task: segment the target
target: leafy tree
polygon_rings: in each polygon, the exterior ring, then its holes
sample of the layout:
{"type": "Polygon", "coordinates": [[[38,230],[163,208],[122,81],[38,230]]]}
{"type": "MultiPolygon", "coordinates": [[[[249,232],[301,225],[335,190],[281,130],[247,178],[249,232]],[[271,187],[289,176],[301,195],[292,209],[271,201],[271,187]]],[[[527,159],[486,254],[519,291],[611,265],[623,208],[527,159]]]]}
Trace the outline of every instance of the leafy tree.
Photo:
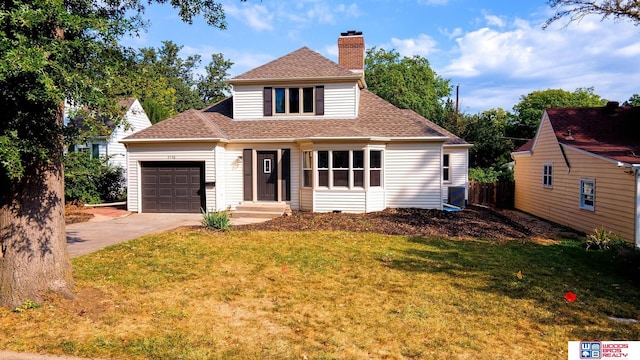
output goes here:
{"type": "Polygon", "coordinates": [[[465,124],[464,129],[460,134],[461,137],[474,145],[469,151],[469,167],[474,168],[499,168],[510,161],[510,153],[514,150],[514,146],[513,142],[504,138],[505,130],[511,118],[511,114],[500,108],[485,111],[475,115],[465,115],[464,120],[465,124]]]}
{"type": "MultiPolygon", "coordinates": [[[[123,35],[136,33],[144,28],[143,12],[150,2],[167,3],[169,0],[120,0],[98,1],[74,0],[5,0],[0,3],[0,108],[2,112],[0,126],[0,185],[3,190],[0,195],[0,305],[16,307],[28,300],[39,302],[48,291],[72,298],[73,280],[70,261],[66,246],[64,217],[63,154],[63,105],[66,100],[73,104],[83,104],[88,110],[86,120],[94,119],[100,114],[117,119],[116,101],[111,95],[111,76],[121,69],[131,69],[131,51],[121,47],[117,42],[123,35]]],[[[190,23],[194,16],[202,14],[209,25],[225,28],[223,9],[220,3],[208,0],[171,0],[171,5],[178,10],[183,21],[190,23]]]]}
{"type": "Polygon", "coordinates": [[[640,94],[633,94],[628,100],[623,103],[623,105],[628,106],[640,106],[640,94]]]}
{"type": "Polygon", "coordinates": [[[202,77],[196,86],[201,100],[205,106],[219,101],[225,98],[231,89],[229,84],[227,83],[228,71],[233,64],[231,61],[224,59],[223,55],[219,53],[216,54],[212,54],[212,60],[205,68],[206,76],[202,77]]]}
{"type": "Polygon", "coordinates": [[[521,96],[520,101],[513,108],[515,115],[512,119],[506,132],[509,137],[528,139],[533,137],[541,120],[544,110],[548,108],[559,107],[585,107],[602,106],[606,104],[607,100],[594,93],[594,89],[592,88],[579,88],[572,92],[567,91],[560,89],[551,89],[540,91],[535,91],[525,96],[521,96]]]}
{"type": "Polygon", "coordinates": [[[438,124],[442,124],[446,99],[450,96],[451,92],[450,80],[441,78],[431,68],[427,59],[417,56],[400,58],[400,54],[394,50],[387,51],[374,47],[367,50],[365,61],[365,77],[369,90],[396,106],[405,109],[410,109],[438,124]]]}
{"type": "Polygon", "coordinates": [[[123,200],[125,183],[124,178],[124,173],[121,167],[110,165],[107,157],[94,158],[89,151],[68,152],[64,157],[65,201],[80,201],[91,204],[106,202],[119,201],[123,200]]]}
{"type": "Polygon", "coordinates": [[[609,18],[616,20],[629,20],[636,25],[640,25],[640,1],[636,0],[548,0],[549,6],[557,10],[551,18],[547,20],[544,26],[546,28],[552,23],[562,18],[568,17],[570,22],[578,21],[590,14],[600,15],[602,19],[609,18]]]}
{"type": "Polygon", "coordinates": [[[170,41],[165,41],[159,49],[145,48],[139,50],[132,60],[135,64],[136,72],[125,71],[116,78],[116,97],[137,97],[141,102],[152,123],[156,123],[188,109],[193,108],[199,109],[223,98],[231,88],[226,81],[229,69],[233,63],[224,59],[223,54],[212,54],[212,60],[205,68],[206,76],[197,75],[196,71],[201,61],[201,57],[197,55],[182,58],[178,55],[182,47],[170,41]]]}

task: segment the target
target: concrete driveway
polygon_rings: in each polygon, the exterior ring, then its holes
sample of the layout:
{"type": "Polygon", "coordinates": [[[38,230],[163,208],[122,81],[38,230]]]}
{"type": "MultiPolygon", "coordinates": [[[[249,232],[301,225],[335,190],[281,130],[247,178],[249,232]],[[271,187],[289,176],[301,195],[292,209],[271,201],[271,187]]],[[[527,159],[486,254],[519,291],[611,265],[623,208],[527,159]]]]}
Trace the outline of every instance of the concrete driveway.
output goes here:
{"type": "Polygon", "coordinates": [[[68,250],[71,257],[75,257],[87,254],[105,247],[111,245],[134,239],[141,236],[149,234],[162,232],[182,226],[197,225],[201,224],[202,214],[167,214],[135,213],[120,217],[99,219],[102,221],[92,221],[67,225],[66,232],[68,250]]]}

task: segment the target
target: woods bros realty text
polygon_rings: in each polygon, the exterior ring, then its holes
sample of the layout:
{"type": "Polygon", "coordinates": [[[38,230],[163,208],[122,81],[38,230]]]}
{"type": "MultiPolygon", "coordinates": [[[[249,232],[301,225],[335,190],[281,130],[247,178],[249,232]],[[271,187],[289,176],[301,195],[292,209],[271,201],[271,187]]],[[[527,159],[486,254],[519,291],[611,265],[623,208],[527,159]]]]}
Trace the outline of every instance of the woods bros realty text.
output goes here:
{"type": "Polygon", "coordinates": [[[593,359],[640,359],[640,341],[570,341],[568,345],[568,360],[593,359]]]}

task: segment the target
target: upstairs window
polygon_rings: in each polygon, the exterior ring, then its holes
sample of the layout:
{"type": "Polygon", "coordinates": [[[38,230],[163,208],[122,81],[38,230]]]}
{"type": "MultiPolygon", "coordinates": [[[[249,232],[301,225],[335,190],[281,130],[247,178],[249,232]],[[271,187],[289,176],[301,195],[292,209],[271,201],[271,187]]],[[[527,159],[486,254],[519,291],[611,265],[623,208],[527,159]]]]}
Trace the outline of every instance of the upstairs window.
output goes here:
{"type": "Polygon", "coordinates": [[[543,176],[542,180],[544,189],[545,188],[552,188],[553,182],[553,164],[549,163],[545,163],[543,166],[543,176]]]}
{"type": "Polygon", "coordinates": [[[324,86],[316,86],[314,87],[265,87],[263,93],[263,100],[264,116],[283,115],[324,115],[324,86]]]}

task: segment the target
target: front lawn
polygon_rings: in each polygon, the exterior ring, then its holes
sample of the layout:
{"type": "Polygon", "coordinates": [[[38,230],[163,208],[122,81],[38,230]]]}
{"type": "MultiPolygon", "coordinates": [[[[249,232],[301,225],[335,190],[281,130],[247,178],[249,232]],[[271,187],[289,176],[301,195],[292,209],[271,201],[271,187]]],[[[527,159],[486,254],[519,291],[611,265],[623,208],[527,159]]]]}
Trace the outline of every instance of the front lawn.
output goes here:
{"type": "Polygon", "coordinates": [[[568,340],[640,340],[640,324],[615,322],[608,317],[640,319],[640,289],[636,267],[621,263],[611,253],[584,251],[577,242],[567,241],[543,244],[526,241],[457,240],[336,231],[298,232],[240,231],[216,233],[194,228],[187,228],[142,238],[74,259],[77,299],[73,302],[55,298],[38,308],[16,312],[0,309],[0,349],[91,357],[135,359],[324,359],[413,358],[436,359],[566,359],[568,340]],[[576,302],[568,302],[563,296],[570,290],[578,296],[576,302]]]}

